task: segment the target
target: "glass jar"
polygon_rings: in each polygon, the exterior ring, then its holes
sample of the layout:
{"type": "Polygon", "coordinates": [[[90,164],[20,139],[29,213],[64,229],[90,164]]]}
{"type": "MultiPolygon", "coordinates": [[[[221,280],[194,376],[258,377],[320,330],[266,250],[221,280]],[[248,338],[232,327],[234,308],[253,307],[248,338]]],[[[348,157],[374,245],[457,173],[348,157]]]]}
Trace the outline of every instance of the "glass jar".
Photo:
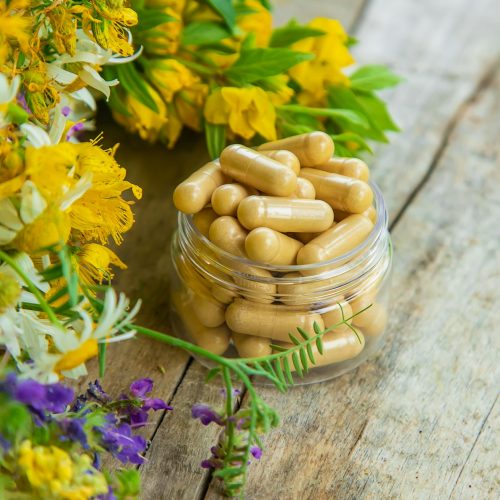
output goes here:
{"type": "MultiPolygon", "coordinates": [[[[319,353],[316,344],[311,344],[316,363],[303,378],[295,377],[297,383],[308,383],[326,380],[352,370],[378,351],[384,338],[388,316],[390,274],[392,259],[392,249],[388,226],[388,216],[383,197],[376,183],[370,182],[374,195],[376,218],[373,230],[363,242],[347,253],[329,261],[306,265],[276,266],[263,264],[230,254],[217,247],[195,226],[192,215],[178,214],[178,229],[172,240],[171,323],[175,334],[219,355],[247,358],[270,354],[274,345],[292,346],[288,333],[302,339],[296,328],[301,326],[310,336],[314,335],[313,322],[317,323],[321,330],[330,329],[323,336],[323,354],[319,353]]],[[[198,360],[207,367],[213,367],[204,359],[198,360]]]]}

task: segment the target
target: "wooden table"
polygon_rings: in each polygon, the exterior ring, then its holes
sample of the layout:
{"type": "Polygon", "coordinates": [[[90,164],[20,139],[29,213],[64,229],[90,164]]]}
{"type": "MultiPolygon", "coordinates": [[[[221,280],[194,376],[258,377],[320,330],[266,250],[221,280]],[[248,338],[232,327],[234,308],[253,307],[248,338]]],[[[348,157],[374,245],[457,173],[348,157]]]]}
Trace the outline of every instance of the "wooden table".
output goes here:
{"type": "MultiPolygon", "coordinates": [[[[500,494],[498,459],[498,356],[500,326],[500,6],[497,0],[377,0],[307,1],[307,11],[340,16],[361,43],[353,50],[359,62],[385,63],[407,79],[405,83],[386,96],[403,132],[394,137],[391,145],[378,148],[372,166],[375,180],[381,185],[388,203],[395,249],[392,307],[388,338],[381,354],[346,376],[318,385],[295,388],[285,396],[267,387],[260,392],[282,417],[282,425],[265,439],[266,450],[261,460],[250,467],[247,499],[417,498],[498,498],[500,494]]],[[[157,414],[145,433],[152,441],[142,472],[144,499],[178,499],[219,498],[221,488],[199,464],[217,437],[218,427],[205,427],[190,419],[190,406],[197,402],[222,404],[217,384],[204,385],[205,370],[184,353],[141,338],[111,347],[104,385],[116,393],[137,377],[151,376],[156,382],[156,394],[170,401],[175,410],[164,415],[157,414]]],[[[130,178],[144,187],[144,198],[135,208],[137,222],[119,252],[130,268],[118,278],[118,285],[133,298],[143,298],[141,323],[168,332],[169,238],[176,222],[171,197],[173,187],[204,161],[204,141],[186,135],[174,154],[159,146],[148,146],[107,123],[106,140],[122,142],[118,157],[128,169],[130,178]]],[[[287,14],[305,9],[287,0],[276,0],[287,14]]],[[[91,378],[96,376],[95,365],[91,367],[91,378]]]]}

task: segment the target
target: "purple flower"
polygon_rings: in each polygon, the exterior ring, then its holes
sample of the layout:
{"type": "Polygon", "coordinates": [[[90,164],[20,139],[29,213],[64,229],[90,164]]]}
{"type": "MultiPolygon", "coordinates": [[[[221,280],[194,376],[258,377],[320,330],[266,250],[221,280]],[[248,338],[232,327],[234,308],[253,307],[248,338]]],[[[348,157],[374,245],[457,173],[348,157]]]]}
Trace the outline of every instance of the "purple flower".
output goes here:
{"type": "Polygon", "coordinates": [[[65,418],[58,423],[63,434],[60,439],[63,441],[70,441],[79,442],[85,450],[89,448],[86,434],[83,427],[86,421],[84,418],[65,418]]]}
{"type": "Polygon", "coordinates": [[[118,426],[111,424],[101,427],[96,428],[101,434],[101,443],[104,448],[110,452],[123,463],[142,464],[145,460],[141,454],[145,451],[147,444],[146,440],[141,436],[136,436],[132,435],[131,426],[125,423],[123,423],[118,426]]]}
{"type": "Polygon", "coordinates": [[[220,414],[207,405],[203,404],[196,404],[192,406],[191,413],[192,418],[199,418],[203,425],[208,425],[212,422],[214,422],[218,425],[223,425],[223,420],[220,414]]]}
{"type": "Polygon", "coordinates": [[[255,459],[259,460],[262,456],[262,450],[260,447],[253,445],[255,446],[251,446],[250,451],[250,452],[255,459]]]}
{"type": "Polygon", "coordinates": [[[153,387],[153,380],[149,378],[144,378],[134,381],[130,386],[130,392],[133,396],[137,398],[144,399],[145,396],[152,391],[153,387]]]}
{"type": "Polygon", "coordinates": [[[160,410],[173,410],[173,407],[170,406],[165,403],[166,402],[159,398],[147,398],[146,400],[145,398],[142,408],[147,411],[151,409],[155,411],[160,410]]]}
{"type": "Polygon", "coordinates": [[[127,411],[130,421],[132,428],[136,428],[144,426],[147,422],[148,418],[148,414],[145,410],[137,408],[132,408],[127,411]]]}
{"type": "Polygon", "coordinates": [[[77,122],[79,123],[75,123],[68,131],[66,135],[66,139],[67,141],[72,137],[82,130],[83,130],[84,126],[83,122],[77,122]]]}
{"type": "Polygon", "coordinates": [[[16,379],[14,390],[12,396],[18,401],[33,408],[33,409],[41,411],[45,409],[47,403],[46,398],[46,390],[45,386],[34,380],[27,380],[17,381],[16,379]]]}
{"type": "Polygon", "coordinates": [[[94,398],[100,402],[108,402],[110,399],[109,395],[106,393],[100,384],[98,380],[96,380],[92,383],[91,381],[88,385],[87,393],[89,396],[94,398]]]}
{"type": "MultiPolygon", "coordinates": [[[[241,390],[240,389],[232,388],[231,393],[233,398],[241,394],[241,390]]],[[[222,396],[226,396],[227,393],[225,388],[221,388],[223,389],[220,389],[220,393],[222,396]]]]}
{"type": "Polygon", "coordinates": [[[47,410],[53,413],[61,413],[65,411],[68,405],[72,402],[74,397],[74,393],[73,389],[57,383],[45,386],[46,390],[46,410],[47,410]]]}
{"type": "Polygon", "coordinates": [[[11,445],[10,441],[3,437],[3,436],[0,432],[0,454],[10,449],[11,445]]]}
{"type": "Polygon", "coordinates": [[[69,116],[70,112],[71,112],[71,108],[68,106],[64,106],[61,110],[62,115],[66,117],[69,116]]]}

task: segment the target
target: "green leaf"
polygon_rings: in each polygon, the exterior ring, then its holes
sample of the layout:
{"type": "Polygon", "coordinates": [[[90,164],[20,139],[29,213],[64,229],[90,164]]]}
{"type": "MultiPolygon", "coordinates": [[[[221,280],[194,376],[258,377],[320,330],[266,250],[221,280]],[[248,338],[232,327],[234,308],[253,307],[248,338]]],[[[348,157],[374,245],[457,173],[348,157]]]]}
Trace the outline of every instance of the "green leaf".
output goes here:
{"type": "Polygon", "coordinates": [[[301,327],[297,327],[297,330],[304,340],[308,340],[310,337],[308,333],[303,329],[301,327]]]}
{"type": "Polygon", "coordinates": [[[98,354],[99,374],[99,378],[103,378],[105,374],[106,360],[106,351],[107,345],[104,343],[99,343],[98,346],[98,354]]]}
{"type": "Polygon", "coordinates": [[[206,376],[205,381],[206,382],[208,382],[214,378],[214,377],[220,373],[221,370],[222,369],[218,366],[209,370],[209,371],[206,376]]]}
{"type": "Polygon", "coordinates": [[[294,383],[293,377],[291,371],[290,365],[289,362],[288,357],[284,357],[286,358],[283,358],[283,366],[286,377],[288,381],[289,385],[293,385],[294,383]]]}
{"type": "Polygon", "coordinates": [[[316,341],[316,345],[319,353],[321,356],[323,353],[323,344],[322,339],[321,337],[317,337],[316,341]]]}
{"type": "Polygon", "coordinates": [[[143,9],[137,10],[138,16],[138,24],[134,28],[134,30],[141,31],[147,31],[152,29],[162,24],[170,22],[178,22],[178,19],[165,13],[165,12],[160,9],[143,9]]]}
{"type": "Polygon", "coordinates": [[[403,80],[400,77],[391,71],[386,66],[378,65],[367,65],[360,68],[350,76],[351,87],[358,90],[371,91],[395,86],[403,80]]]}
{"type": "Polygon", "coordinates": [[[14,401],[11,401],[4,393],[0,397],[0,434],[13,443],[18,443],[31,434],[32,422],[31,416],[28,410],[24,405],[14,401]]]}
{"type": "Polygon", "coordinates": [[[29,113],[20,106],[11,102],[7,107],[7,114],[10,121],[16,125],[20,125],[28,121],[29,113]]]}
{"type": "Polygon", "coordinates": [[[360,135],[349,132],[340,134],[331,134],[331,138],[333,139],[335,143],[336,153],[338,153],[337,148],[340,143],[354,142],[360,146],[357,151],[367,151],[373,154],[372,150],[366,141],[360,135]]]}
{"type": "Polygon", "coordinates": [[[292,343],[296,345],[300,345],[302,343],[291,333],[289,333],[289,337],[292,343]]]}
{"type": "Polygon", "coordinates": [[[386,130],[398,132],[400,129],[393,120],[389,113],[385,102],[383,101],[373,93],[357,92],[356,97],[358,102],[365,112],[374,126],[381,130],[386,130]]]}
{"type": "Polygon", "coordinates": [[[296,371],[299,377],[303,377],[303,372],[302,367],[299,360],[299,356],[298,356],[297,352],[293,352],[292,355],[292,361],[296,371]]]}
{"type": "Polygon", "coordinates": [[[194,22],[187,25],[183,30],[181,42],[183,46],[192,45],[202,46],[215,43],[229,37],[232,34],[221,24],[213,22],[206,22],[194,22]]]}
{"type": "Polygon", "coordinates": [[[313,325],[313,329],[316,334],[318,335],[322,333],[322,330],[319,324],[315,321],[314,321],[313,325]]]}
{"type": "Polygon", "coordinates": [[[275,359],[274,364],[275,371],[279,379],[283,385],[284,387],[287,384],[280,359],[275,359]]]}
{"type": "Polygon", "coordinates": [[[219,13],[224,20],[231,32],[233,32],[236,22],[236,13],[231,0],[207,0],[207,2],[215,11],[219,13]]]}
{"type": "Polygon", "coordinates": [[[306,352],[304,348],[299,349],[300,361],[305,373],[309,372],[308,371],[308,364],[306,352]]]}
{"type": "Polygon", "coordinates": [[[311,343],[307,343],[306,346],[307,353],[310,360],[313,365],[316,364],[316,361],[313,354],[312,347],[311,343]]]}
{"type": "Polygon", "coordinates": [[[62,268],[62,272],[67,284],[68,292],[70,300],[70,304],[72,307],[77,305],[78,297],[78,276],[74,270],[74,267],[71,261],[71,257],[69,249],[65,244],[58,253],[62,268]]]}
{"type": "Polygon", "coordinates": [[[244,85],[266,77],[284,73],[291,67],[304,61],[312,59],[314,56],[309,53],[303,53],[283,48],[257,48],[243,51],[238,60],[225,72],[225,76],[238,85],[244,85]]]}
{"type": "Polygon", "coordinates": [[[119,484],[118,488],[115,492],[119,498],[135,498],[139,495],[141,487],[141,479],[140,475],[139,470],[135,469],[120,469],[116,474],[116,478],[119,484]]]}
{"type": "Polygon", "coordinates": [[[117,73],[118,78],[123,88],[144,105],[154,111],[158,113],[158,107],[152,96],[150,95],[146,86],[142,75],[138,72],[133,63],[128,63],[115,66],[115,70],[117,73]]]}
{"type": "Polygon", "coordinates": [[[270,47],[287,47],[300,40],[311,37],[317,37],[325,34],[324,31],[312,28],[298,24],[295,20],[291,20],[288,24],[273,31],[270,42],[270,47]]]}
{"type": "Polygon", "coordinates": [[[218,125],[205,122],[205,132],[207,148],[211,159],[215,159],[219,157],[226,144],[226,127],[223,125],[218,125]]]}

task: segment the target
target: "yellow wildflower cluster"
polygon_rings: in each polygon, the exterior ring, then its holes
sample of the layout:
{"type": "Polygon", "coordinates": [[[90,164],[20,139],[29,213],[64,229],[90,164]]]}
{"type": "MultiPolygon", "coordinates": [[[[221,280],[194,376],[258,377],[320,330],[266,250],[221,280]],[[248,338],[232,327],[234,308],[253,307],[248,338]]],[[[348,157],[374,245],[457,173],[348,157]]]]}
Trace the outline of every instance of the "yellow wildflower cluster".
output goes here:
{"type": "Polygon", "coordinates": [[[67,452],[56,446],[33,446],[30,440],[26,440],[21,445],[19,451],[18,466],[20,471],[26,478],[33,492],[33,497],[40,498],[58,498],[66,500],[85,500],[107,492],[108,488],[107,482],[103,474],[92,467],[90,457],[86,455],[81,455],[73,459],[67,452]]]}

